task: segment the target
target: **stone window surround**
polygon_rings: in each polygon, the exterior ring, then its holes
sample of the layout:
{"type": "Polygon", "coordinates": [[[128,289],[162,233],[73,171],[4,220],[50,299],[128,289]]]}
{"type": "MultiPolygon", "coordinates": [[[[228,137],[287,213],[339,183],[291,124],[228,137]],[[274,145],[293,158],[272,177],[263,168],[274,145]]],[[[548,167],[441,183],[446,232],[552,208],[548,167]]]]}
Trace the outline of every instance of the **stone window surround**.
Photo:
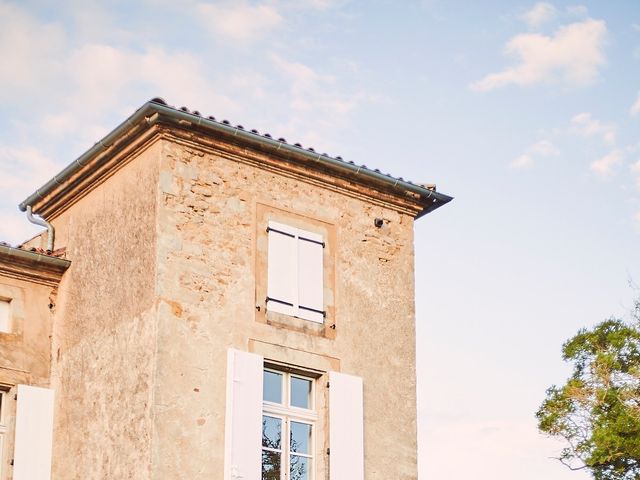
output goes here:
{"type": "Polygon", "coordinates": [[[338,326],[335,313],[336,247],[336,228],[334,224],[315,218],[310,217],[295,211],[258,203],[256,207],[256,242],[255,291],[256,321],[258,322],[285,328],[316,336],[335,339],[338,326]],[[285,224],[322,235],[325,240],[324,259],[324,299],[326,316],[322,324],[270,311],[266,308],[268,264],[267,265],[268,238],[267,227],[270,220],[285,224]]]}
{"type": "Polygon", "coordinates": [[[24,292],[23,288],[2,283],[0,283],[0,300],[10,301],[9,320],[11,332],[6,332],[0,331],[0,339],[5,338],[8,336],[14,337],[18,337],[22,336],[24,323],[24,292]]]}

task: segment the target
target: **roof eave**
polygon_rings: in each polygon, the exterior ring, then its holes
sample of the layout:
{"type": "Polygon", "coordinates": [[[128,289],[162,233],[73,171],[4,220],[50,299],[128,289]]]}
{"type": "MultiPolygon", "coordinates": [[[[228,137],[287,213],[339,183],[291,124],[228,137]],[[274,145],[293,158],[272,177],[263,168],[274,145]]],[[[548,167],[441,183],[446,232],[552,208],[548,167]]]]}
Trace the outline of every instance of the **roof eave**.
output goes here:
{"type": "Polygon", "coordinates": [[[405,195],[409,193],[417,197],[416,201],[422,208],[415,217],[419,218],[452,200],[452,197],[398,178],[326,155],[278,140],[223,123],[180,109],[169,107],[160,99],[154,99],[146,103],[97,143],[19,204],[19,210],[26,211],[28,205],[33,205],[65,182],[97,155],[108,149],[114,142],[129,130],[145,120],[150,124],[149,118],[154,114],[163,115],[178,121],[186,121],[199,127],[239,138],[251,143],[274,148],[313,162],[320,162],[329,167],[346,172],[349,176],[393,190],[405,195]]]}

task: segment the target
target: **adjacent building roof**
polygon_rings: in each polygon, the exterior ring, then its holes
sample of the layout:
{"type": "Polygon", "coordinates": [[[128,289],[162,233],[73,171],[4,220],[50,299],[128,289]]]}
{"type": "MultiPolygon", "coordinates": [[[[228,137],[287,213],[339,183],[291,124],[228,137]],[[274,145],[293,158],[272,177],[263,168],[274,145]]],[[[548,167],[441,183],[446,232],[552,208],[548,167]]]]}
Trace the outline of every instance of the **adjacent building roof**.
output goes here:
{"type": "Polygon", "coordinates": [[[58,284],[63,274],[71,264],[70,261],[60,257],[65,253],[62,249],[54,252],[47,252],[41,249],[32,248],[28,250],[20,248],[12,247],[3,242],[0,242],[0,275],[12,277],[52,286],[54,286],[58,284]]]}
{"type": "MultiPolygon", "coordinates": [[[[422,185],[369,168],[365,165],[358,165],[353,162],[345,161],[339,156],[333,157],[325,153],[318,153],[312,148],[304,148],[300,143],[290,144],[283,138],[274,139],[269,133],[260,134],[256,129],[247,130],[241,125],[232,126],[228,120],[217,120],[211,116],[204,117],[197,111],[191,111],[185,107],[177,108],[170,106],[161,98],[154,98],[143,105],[132,115],[86,152],[56,175],[22,202],[18,207],[23,211],[37,203],[41,205],[56,191],[66,190],[71,181],[77,182],[79,173],[88,163],[113,146],[122,137],[133,128],[149,126],[161,120],[172,121],[178,126],[184,128],[185,124],[214,135],[230,136],[235,141],[254,146],[267,151],[303,162],[312,168],[316,167],[346,178],[356,183],[363,183],[399,196],[409,196],[420,205],[419,217],[434,210],[452,200],[450,196],[437,192],[434,185],[422,185]]],[[[34,212],[43,209],[34,207],[34,212]]]]}

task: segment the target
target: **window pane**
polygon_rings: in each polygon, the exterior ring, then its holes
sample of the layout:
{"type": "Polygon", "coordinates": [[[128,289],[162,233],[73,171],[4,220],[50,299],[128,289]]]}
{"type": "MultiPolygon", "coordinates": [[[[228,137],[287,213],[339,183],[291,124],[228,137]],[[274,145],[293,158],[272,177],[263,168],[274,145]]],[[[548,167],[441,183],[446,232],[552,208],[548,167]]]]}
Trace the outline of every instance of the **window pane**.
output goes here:
{"type": "Polygon", "coordinates": [[[280,480],[281,476],[281,454],[276,452],[271,452],[262,450],[262,480],[280,480]]]}
{"type": "Polygon", "coordinates": [[[282,374],[268,371],[264,371],[263,378],[263,400],[272,402],[277,403],[282,403],[282,374]]]}
{"type": "Polygon", "coordinates": [[[281,442],[282,420],[278,418],[266,416],[263,416],[262,423],[262,446],[268,448],[277,449],[281,449],[281,442]]]}
{"type": "Polygon", "coordinates": [[[290,474],[290,480],[309,480],[310,478],[309,469],[311,460],[308,458],[295,455],[291,455],[290,474]]]}
{"type": "Polygon", "coordinates": [[[291,406],[309,409],[311,408],[311,394],[312,382],[309,380],[295,377],[291,377],[291,406]]]}
{"type": "Polygon", "coordinates": [[[290,447],[292,452],[308,454],[310,453],[311,437],[312,429],[311,425],[292,421],[290,431],[290,447]]]}

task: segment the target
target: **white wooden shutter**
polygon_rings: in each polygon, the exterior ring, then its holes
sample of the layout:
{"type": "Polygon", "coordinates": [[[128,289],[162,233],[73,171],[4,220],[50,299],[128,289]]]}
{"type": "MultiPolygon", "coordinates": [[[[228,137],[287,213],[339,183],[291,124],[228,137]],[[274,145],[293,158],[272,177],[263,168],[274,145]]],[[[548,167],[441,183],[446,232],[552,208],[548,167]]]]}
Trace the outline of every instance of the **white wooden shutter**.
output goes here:
{"type": "Polygon", "coordinates": [[[323,239],[321,235],[309,232],[298,230],[298,316],[307,320],[323,323],[324,319],[323,279],[324,275],[323,260],[323,239]]]}
{"type": "Polygon", "coordinates": [[[335,372],[329,372],[329,407],[330,451],[330,480],[364,480],[364,440],[363,417],[363,395],[362,378],[335,372]]]}
{"type": "Polygon", "coordinates": [[[267,295],[269,299],[267,303],[267,310],[294,316],[297,302],[297,267],[296,244],[296,229],[270,220],[268,235],[268,280],[267,295]]]}
{"type": "Polygon", "coordinates": [[[15,438],[13,480],[50,480],[51,474],[54,398],[54,390],[24,385],[17,385],[17,404],[15,430],[15,438]]]}
{"type": "Polygon", "coordinates": [[[227,359],[227,386],[225,428],[225,480],[259,480],[261,476],[262,414],[263,382],[263,360],[261,356],[229,348],[227,359]]]}

